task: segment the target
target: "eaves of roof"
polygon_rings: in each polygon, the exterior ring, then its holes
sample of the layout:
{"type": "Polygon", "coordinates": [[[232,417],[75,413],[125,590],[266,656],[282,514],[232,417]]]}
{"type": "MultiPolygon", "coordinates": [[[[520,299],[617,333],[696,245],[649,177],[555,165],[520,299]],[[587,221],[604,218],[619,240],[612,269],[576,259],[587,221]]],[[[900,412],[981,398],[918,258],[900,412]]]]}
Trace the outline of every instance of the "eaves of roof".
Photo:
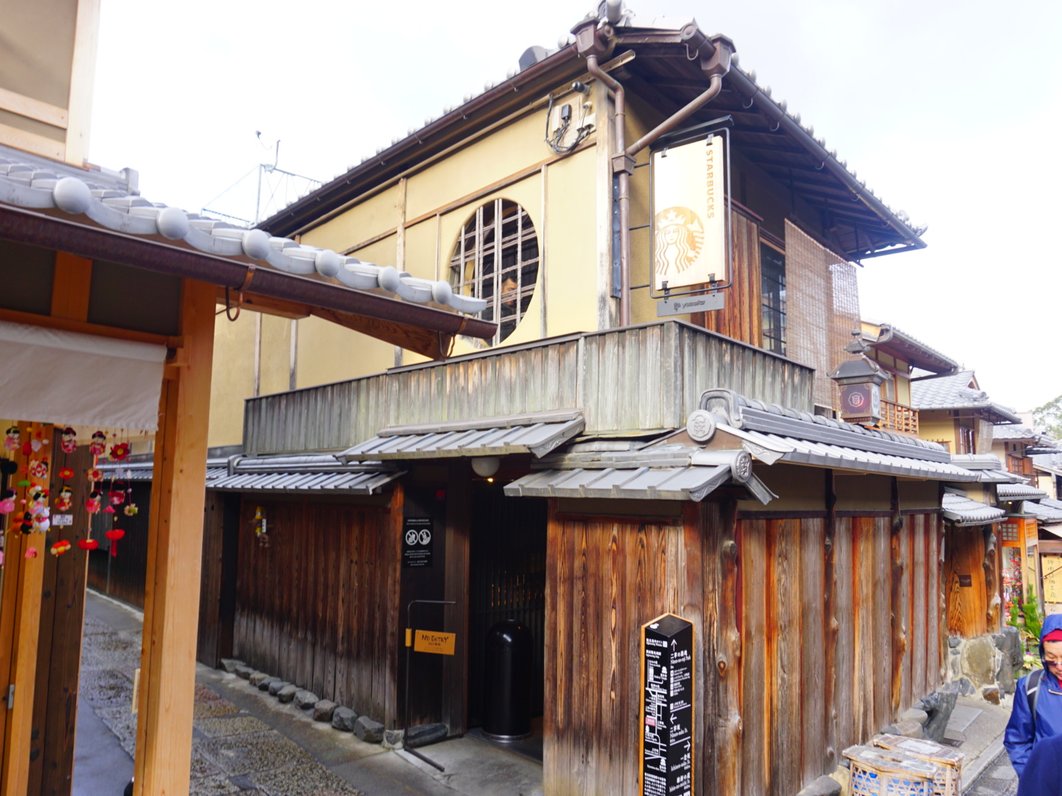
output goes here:
{"type": "Polygon", "coordinates": [[[246,305],[279,306],[358,327],[359,319],[370,318],[399,327],[408,346],[430,356],[441,356],[443,347],[437,335],[463,334],[486,338],[493,334],[495,325],[450,311],[480,312],[482,301],[454,294],[448,283],[415,279],[392,268],[372,265],[284,238],[276,238],[259,229],[246,229],[145,200],[136,192],[135,173],[119,175],[52,162],[0,146],[0,239],[46,248],[202,281],[225,288],[246,299],[246,305]]]}
{"type": "Polygon", "coordinates": [[[937,374],[948,374],[956,371],[959,366],[957,362],[893,326],[888,324],[880,324],[877,338],[866,340],[867,344],[878,350],[885,352],[900,359],[919,369],[937,374]]]}
{"type": "MultiPolygon", "coordinates": [[[[724,80],[724,91],[703,113],[731,115],[735,121],[730,138],[757,165],[804,197],[835,228],[848,230],[842,237],[827,242],[848,259],[859,259],[900,250],[926,246],[920,237],[925,228],[915,228],[902,213],[891,210],[831,150],[782,103],[772,100],[769,89],[758,86],[753,76],[734,64],[724,80]],[[790,146],[778,147],[778,131],[790,146]]],[[[511,115],[528,109],[531,101],[576,78],[590,79],[574,45],[570,44],[411,133],[265,220],[261,226],[276,236],[290,236],[332,217],[367,191],[381,187],[429,161],[454,146],[468,143],[472,137],[511,115]]],[[[613,54],[634,54],[613,73],[622,82],[632,77],[630,91],[640,85],[662,99],[665,92],[654,89],[655,82],[667,83],[670,101],[679,108],[704,91],[706,81],[695,59],[691,61],[679,31],[618,26],[613,54]]]]}

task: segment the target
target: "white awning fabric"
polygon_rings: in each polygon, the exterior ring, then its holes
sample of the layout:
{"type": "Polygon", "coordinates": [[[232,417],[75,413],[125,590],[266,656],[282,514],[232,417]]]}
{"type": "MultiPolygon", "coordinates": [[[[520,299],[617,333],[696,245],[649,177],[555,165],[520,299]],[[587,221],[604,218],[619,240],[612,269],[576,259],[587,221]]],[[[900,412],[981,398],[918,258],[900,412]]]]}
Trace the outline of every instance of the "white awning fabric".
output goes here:
{"type": "Polygon", "coordinates": [[[0,365],[3,387],[0,391],[0,416],[14,420],[62,423],[134,430],[156,430],[158,420],[158,410],[166,348],[162,345],[121,340],[30,325],[0,321],[0,365]]]}

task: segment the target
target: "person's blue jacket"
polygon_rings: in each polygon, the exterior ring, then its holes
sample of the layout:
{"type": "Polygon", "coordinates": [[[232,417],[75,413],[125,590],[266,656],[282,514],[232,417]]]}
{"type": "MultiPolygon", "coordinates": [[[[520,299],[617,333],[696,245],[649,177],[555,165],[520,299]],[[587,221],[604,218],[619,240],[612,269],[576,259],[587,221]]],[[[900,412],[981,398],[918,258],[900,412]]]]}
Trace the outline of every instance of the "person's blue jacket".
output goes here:
{"type": "Polygon", "coordinates": [[[1021,775],[1017,796],[1062,796],[1062,735],[1055,735],[1036,744],[1021,775]]]}
{"type": "MultiPolygon", "coordinates": [[[[1004,744],[1014,768],[1020,777],[1034,746],[1044,738],[1062,734],[1062,686],[1056,676],[1046,666],[1039,691],[1035,729],[1035,733],[1025,688],[1028,676],[1019,679],[1016,688],[1011,716],[1004,734],[1004,744]]],[[[1042,637],[1054,630],[1062,630],[1062,614],[1053,614],[1046,617],[1043,623],[1039,648],[1041,660],[1044,654],[1042,637]]]]}

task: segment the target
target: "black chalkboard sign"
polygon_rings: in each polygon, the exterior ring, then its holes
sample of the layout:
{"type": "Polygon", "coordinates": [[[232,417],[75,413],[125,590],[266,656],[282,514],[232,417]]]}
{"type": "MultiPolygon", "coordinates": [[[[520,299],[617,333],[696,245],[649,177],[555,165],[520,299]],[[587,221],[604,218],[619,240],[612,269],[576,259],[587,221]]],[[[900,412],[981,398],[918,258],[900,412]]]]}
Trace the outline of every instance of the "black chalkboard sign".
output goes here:
{"type": "Polygon", "coordinates": [[[404,519],[402,549],[403,568],[424,568],[431,567],[433,563],[433,545],[432,522],[431,518],[414,518],[408,517],[404,519]]]}
{"type": "Polygon", "coordinates": [[[642,739],[641,792],[643,796],[692,796],[694,785],[694,686],[693,627],[691,623],[673,614],[666,614],[642,626],[642,739]]]}

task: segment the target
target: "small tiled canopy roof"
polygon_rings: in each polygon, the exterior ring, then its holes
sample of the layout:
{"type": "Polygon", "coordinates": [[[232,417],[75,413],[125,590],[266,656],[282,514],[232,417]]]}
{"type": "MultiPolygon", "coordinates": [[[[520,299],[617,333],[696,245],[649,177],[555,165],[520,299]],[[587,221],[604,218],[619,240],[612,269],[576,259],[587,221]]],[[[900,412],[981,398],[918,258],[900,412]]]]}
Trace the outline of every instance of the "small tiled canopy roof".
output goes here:
{"type": "Polygon", "coordinates": [[[992,423],[1020,423],[1020,417],[1011,410],[991,401],[987,393],[970,385],[976,383],[974,372],[968,369],[957,373],[912,381],[911,386],[911,406],[919,410],[948,409],[958,409],[981,410],[992,423]]]}
{"type": "Polygon", "coordinates": [[[388,325],[395,343],[402,339],[392,329],[403,329],[420,342],[407,346],[434,357],[444,348],[434,336],[459,334],[487,338],[493,335],[496,326],[467,315],[479,313],[487,305],[483,300],[454,293],[448,282],[419,279],[388,266],[380,266],[273,236],[260,229],[248,229],[149,201],[138,195],[136,171],[111,172],[96,168],[81,168],[0,146],[0,239],[204,281],[231,290],[233,295],[247,295],[248,306],[300,308],[303,314],[314,314],[358,329],[355,318],[371,318],[388,325]]]}
{"type": "Polygon", "coordinates": [[[1006,516],[1006,511],[969,498],[963,495],[948,491],[944,493],[942,505],[944,518],[958,526],[964,526],[983,525],[1001,520],[1006,516]]]}

